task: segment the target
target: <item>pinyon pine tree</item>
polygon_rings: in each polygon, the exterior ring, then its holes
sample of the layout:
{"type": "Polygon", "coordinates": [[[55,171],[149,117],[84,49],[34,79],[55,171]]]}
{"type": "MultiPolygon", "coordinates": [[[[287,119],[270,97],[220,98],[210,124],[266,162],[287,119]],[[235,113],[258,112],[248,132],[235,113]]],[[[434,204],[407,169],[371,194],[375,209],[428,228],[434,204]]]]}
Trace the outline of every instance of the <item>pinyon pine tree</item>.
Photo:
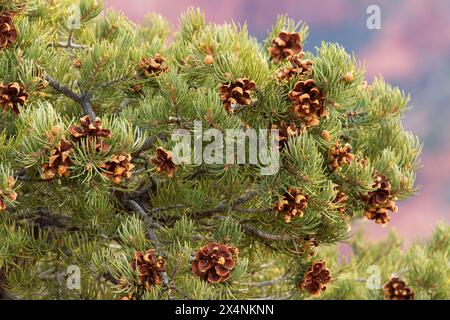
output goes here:
{"type": "Polygon", "coordinates": [[[181,16],[177,34],[163,17],[152,13],[140,27],[114,10],[105,11],[100,0],[0,0],[0,239],[0,297],[16,299],[232,299],[263,298],[301,299],[314,297],[346,299],[357,298],[387,299],[448,298],[448,265],[449,231],[442,225],[428,244],[415,244],[404,254],[395,236],[370,248],[361,237],[354,241],[354,259],[340,262],[335,244],[348,239],[351,221],[364,217],[383,227],[398,216],[396,203],[416,193],[414,182],[421,148],[417,137],[403,129],[401,119],[409,105],[408,96],[379,78],[366,83],[363,66],[337,44],[324,43],[317,49],[307,47],[308,27],[281,15],[262,44],[248,34],[246,25],[206,23],[203,13],[194,9],[181,16]],[[224,145],[228,136],[200,137],[195,127],[222,133],[234,128],[245,134],[231,139],[245,148],[234,156],[248,158],[255,155],[242,142],[250,129],[267,129],[267,136],[277,132],[275,142],[265,147],[269,158],[279,153],[278,170],[263,175],[264,159],[256,163],[225,163],[206,161],[178,161],[173,133],[181,129],[195,137],[188,146],[195,155],[211,146],[224,145]],[[367,267],[379,265],[379,283],[369,289],[367,267]]]}

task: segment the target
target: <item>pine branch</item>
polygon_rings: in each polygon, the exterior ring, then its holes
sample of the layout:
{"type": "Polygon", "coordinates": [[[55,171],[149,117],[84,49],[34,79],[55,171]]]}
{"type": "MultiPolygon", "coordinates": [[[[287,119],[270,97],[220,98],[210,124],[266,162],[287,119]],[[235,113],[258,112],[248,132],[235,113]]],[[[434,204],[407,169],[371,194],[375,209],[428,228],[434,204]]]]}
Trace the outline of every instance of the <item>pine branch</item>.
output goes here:
{"type": "Polygon", "coordinates": [[[67,87],[61,84],[51,76],[47,75],[45,78],[48,82],[51,87],[60,93],[80,104],[84,112],[84,114],[88,115],[93,119],[97,118],[93,110],[91,102],[92,96],[89,92],[85,92],[82,94],[78,94],[67,87]]]}
{"type": "Polygon", "coordinates": [[[242,230],[248,234],[254,235],[266,240],[275,241],[289,241],[293,239],[292,237],[284,235],[278,235],[270,234],[256,228],[252,227],[248,225],[241,225],[242,230]]]}

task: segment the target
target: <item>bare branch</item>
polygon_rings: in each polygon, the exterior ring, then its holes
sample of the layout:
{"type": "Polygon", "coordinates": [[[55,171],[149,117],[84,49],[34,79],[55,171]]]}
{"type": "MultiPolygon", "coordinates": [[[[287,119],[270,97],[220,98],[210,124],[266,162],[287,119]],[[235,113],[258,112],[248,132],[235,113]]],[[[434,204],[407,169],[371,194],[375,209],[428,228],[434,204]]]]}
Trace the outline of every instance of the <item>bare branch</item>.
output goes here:
{"type": "Polygon", "coordinates": [[[90,93],[79,94],[66,87],[50,76],[48,74],[45,78],[48,82],[50,86],[58,92],[66,96],[71,99],[80,104],[83,109],[84,113],[94,119],[96,118],[95,112],[93,110],[91,103],[91,99],[92,97],[90,93]]]}

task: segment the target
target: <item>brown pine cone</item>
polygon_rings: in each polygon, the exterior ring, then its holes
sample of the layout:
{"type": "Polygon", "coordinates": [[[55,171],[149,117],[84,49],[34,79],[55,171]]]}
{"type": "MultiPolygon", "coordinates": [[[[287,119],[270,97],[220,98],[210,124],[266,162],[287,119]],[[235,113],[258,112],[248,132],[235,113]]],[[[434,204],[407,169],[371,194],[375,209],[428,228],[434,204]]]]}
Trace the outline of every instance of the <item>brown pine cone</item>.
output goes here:
{"type": "Polygon", "coordinates": [[[150,159],[155,164],[157,168],[156,169],[157,173],[167,175],[167,177],[172,177],[176,169],[176,166],[174,162],[172,157],[172,153],[169,151],[164,150],[162,147],[158,147],[156,151],[156,156],[150,159]]]}
{"type": "Polygon", "coordinates": [[[398,208],[395,203],[396,198],[391,195],[391,186],[386,177],[377,173],[374,178],[374,183],[372,187],[377,189],[363,196],[363,200],[367,205],[365,212],[365,216],[370,220],[374,220],[376,224],[382,224],[380,225],[385,226],[390,222],[390,218],[388,210],[394,213],[398,212],[398,208]]]}
{"type": "Polygon", "coordinates": [[[385,300],[413,300],[414,298],[414,294],[412,290],[406,286],[406,283],[398,278],[399,277],[392,277],[388,283],[384,285],[384,292],[385,300]]]}
{"type": "Polygon", "coordinates": [[[277,63],[289,57],[302,51],[301,41],[299,33],[295,32],[291,33],[282,31],[272,42],[273,46],[267,49],[272,59],[277,63]]]}
{"type": "Polygon", "coordinates": [[[294,137],[300,134],[301,131],[297,128],[295,123],[292,123],[288,125],[285,121],[282,120],[278,125],[276,124],[272,124],[271,129],[272,130],[277,130],[278,128],[278,134],[279,148],[282,149],[286,146],[289,140],[289,137],[294,137]]]}
{"type": "Polygon", "coordinates": [[[289,81],[292,77],[297,76],[307,76],[311,75],[312,69],[312,61],[308,59],[303,60],[303,53],[299,53],[292,56],[288,58],[292,65],[292,67],[280,69],[277,73],[277,78],[281,81],[289,81]]]}
{"type": "Polygon", "coordinates": [[[116,185],[122,182],[122,179],[129,179],[132,175],[131,171],[135,166],[131,162],[132,157],[129,153],[124,155],[113,155],[111,160],[110,160],[105,163],[100,165],[99,167],[104,170],[102,174],[113,181],[116,185]]]}
{"type": "Polygon", "coordinates": [[[240,251],[235,247],[219,243],[210,243],[198,250],[192,263],[192,271],[194,275],[200,277],[201,279],[210,283],[219,283],[225,281],[230,277],[230,273],[235,265],[240,251]]]}
{"type": "Polygon", "coordinates": [[[351,162],[353,158],[353,154],[351,153],[352,149],[352,147],[347,143],[343,146],[342,147],[340,142],[336,142],[334,146],[328,151],[328,160],[329,164],[328,165],[329,169],[333,171],[337,171],[342,165],[347,164],[351,162]]]}
{"type": "Polygon", "coordinates": [[[300,283],[299,287],[304,290],[305,290],[314,296],[320,296],[322,292],[326,290],[326,286],[331,280],[331,275],[329,270],[326,265],[326,261],[321,261],[317,262],[314,262],[304,275],[303,281],[300,283]]]}
{"type": "Polygon", "coordinates": [[[345,214],[346,212],[346,207],[345,205],[349,198],[344,192],[340,191],[339,187],[336,184],[335,190],[337,193],[335,199],[333,200],[333,204],[336,204],[340,206],[336,209],[342,214],[345,214]]]}
{"type": "Polygon", "coordinates": [[[284,218],[286,223],[290,223],[293,217],[297,216],[302,217],[304,213],[304,209],[307,208],[309,196],[304,194],[302,190],[294,188],[289,188],[287,192],[280,198],[274,208],[278,213],[282,213],[285,215],[284,218]]]}
{"type": "Polygon", "coordinates": [[[41,176],[43,180],[51,180],[57,175],[60,177],[67,177],[71,175],[70,168],[71,163],[70,154],[72,150],[72,146],[70,142],[66,141],[65,139],[61,139],[61,142],[52,150],[50,155],[49,162],[42,165],[43,172],[41,176]]]}
{"type": "Polygon", "coordinates": [[[0,106],[5,112],[9,109],[15,113],[15,114],[19,114],[19,105],[23,106],[27,100],[29,96],[25,91],[25,89],[15,82],[6,85],[0,82],[0,106]]]}
{"type": "Polygon", "coordinates": [[[154,57],[150,58],[145,58],[145,57],[140,60],[139,68],[143,76],[147,77],[160,75],[159,74],[167,72],[169,69],[165,62],[165,58],[163,57],[158,53],[154,57]]]}
{"type": "Polygon", "coordinates": [[[80,126],[78,127],[73,125],[68,129],[73,141],[77,143],[81,142],[83,138],[87,138],[90,143],[95,143],[96,151],[100,152],[101,151],[106,152],[110,149],[109,145],[102,141],[103,138],[111,138],[112,134],[109,129],[103,129],[101,120],[98,116],[93,122],[88,114],[80,119],[80,126]]]}
{"type": "Polygon", "coordinates": [[[293,89],[289,94],[289,98],[293,103],[293,108],[292,110],[296,118],[301,120],[306,127],[316,126],[320,123],[319,119],[326,116],[327,114],[323,104],[323,98],[313,79],[309,79],[305,81],[298,81],[295,85],[293,89]]]}
{"type": "Polygon", "coordinates": [[[137,271],[138,275],[138,285],[143,286],[147,289],[149,289],[153,286],[161,284],[163,281],[163,277],[162,273],[166,271],[165,261],[161,256],[157,256],[155,249],[150,249],[143,253],[139,251],[135,253],[135,255],[130,264],[130,266],[133,271],[137,271]]]}
{"type": "Polygon", "coordinates": [[[389,199],[389,198],[391,194],[391,185],[388,181],[386,176],[382,175],[376,174],[374,178],[374,182],[372,186],[376,190],[368,193],[368,196],[366,196],[366,201],[369,205],[382,204],[389,199]]]}
{"type": "Polygon", "coordinates": [[[253,103],[251,97],[256,87],[256,83],[246,78],[239,78],[235,81],[230,83],[225,83],[221,84],[220,89],[220,98],[226,111],[231,114],[237,110],[239,106],[249,106],[253,103]]]}
{"type": "Polygon", "coordinates": [[[14,177],[10,176],[7,179],[6,183],[6,187],[4,190],[0,189],[0,211],[3,211],[7,209],[7,202],[12,202],[16,200],[17,198],[17,194],[13,189],[14,186],[16,181],[15,181],[14,177]]]}
{"type": "Polygon", "coordinates": [[[5,48],[11,44],[15,43],[17,39],[17,31],[14,25],[13,21],[12,16],[10,13],[6,12],[1,12],[0,15],[0,50],[5,48]]]}

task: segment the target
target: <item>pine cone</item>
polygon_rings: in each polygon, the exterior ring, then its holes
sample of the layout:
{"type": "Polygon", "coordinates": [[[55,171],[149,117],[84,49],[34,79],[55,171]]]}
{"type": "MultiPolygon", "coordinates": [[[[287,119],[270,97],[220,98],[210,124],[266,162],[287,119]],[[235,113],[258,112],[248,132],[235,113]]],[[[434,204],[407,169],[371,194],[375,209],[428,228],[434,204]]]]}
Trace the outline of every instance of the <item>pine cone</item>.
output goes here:
{"type": "Polygon", "coordinates": [[[103,129],[101,120],[98,116],[93,122],[88,114],[80,119],[81,126],[72,126],[68,129],[73,141],[79,144],[83,138],[87,138],[89,142],[95,143],[96,147],[96,151],[100,152],[101,151],[106,152],[110,149],[109,145],[102,141],[103,138],[111,138],[112,134],[109,129],[103,129]]]}
{"type": "Polygon", "coordinates": [[[269,48],[268,47],[268,51],[273,60],[278,63],[282,60],[287,58],[302,51],[301,41],[299,33],[295,32],[291,33],[282,31],[272,42],[273,46],[269,48]]]}
{"type": "Polygon", "coordinates": [[[335,204],[339,205],[338,209],[337,209],[341,214],[345,214],[346,212],[346,207],[345,205],[348,200],[349,197],[344,192],[340,191],[339,187],[336,184],[335,189],[336,193],[337,192],[335,199],[333,200],[333,204],[335,204]]]}
{"type": "Polygon", "coordinates": [[[147,77],[159,75],[160,74],[168,71],[169,69],[167,65],[165,63],[165,58],[163,57],[158,53],[152,58],[142,58],[139,65],[139,68],[143,76],[147,77]]]}
{"type": "Polygon", "coordinates": [[[289,126],[285,121],[281,121],[279,125],[275,124],[271,125],[271,130],[275,130],[278,129],[278,134],[279,148],[282,149],[286,146],[289,140],[289,137],[294,137],[300,134],[300,130],[297,128],[295,123],[291,123],[289,126]]]}
{"type": "Polygon", "coordinates": [[[176,166],[172,158],[172,153],[169,151],[164,150],[162,147],[158,147],[156,151],[156,156],[151,159],[151,163],[152,161],[157,167],[156,169],[157,173],[161,174],[165,174],[169,177],[172,177],[176,169],[176,166]]]}
{"type": "Polygon", "coordinates": [[[289,98],[293,103],[293,110],[294,116],[302,121],[305,127],[309,127],[316,126],[320,123],[319,119],[328,115],[324,108],[323,102],[323,98],[313,79],[309,79],[305,81],[298,81],[295,85],[293,89],[289,94],[289,98]]]}
{"type": "Polygon", "coordinates": [[[193,274],[210,283],[219,283],[227,280],[230,276],[230,271],[234,268],[239,252],[237,248],[235,247],[219,243],[210,243],[198,250],[192,263],[192,270],[193,274]]]}
{"type": "Polygon", "coordinates": [[[7,179],[7,184],[5,189],[4,190],[0,189],[0,212],[6,210],[7,206],[7,202],[12,202],[16,200],[17,198],[17,194],[13,189],[14,186],[16,181],[15,181],[14,177],[10,176],[7,179]]]}
{"type": "Polygon", "coordinates": [[[23,106],[27,100],[29,96],[25,91],[25,89],[15,82],[6,85],[0,82],[0,107],[5,111],[9,109],[12,110],[15,114],[19,114],[19,110],[18,105],[23,106]]]}
{"type": "Polygon", "coordinates": [[[42,167],[43,172],[41,176],[43,180],[50,180],[54,178],[56,174],[60,177],[67,177],[71,174],[69,168],[71,164],[70,154],[72,150],[72,146],[70,142],[66,141],[65,139],[61,139],[61,143],[52,150],[48,163],[43,164],[42,167]]]}
{"type": "Polygon", "coordinates": [[[224,83],[220,86],[220,98],[226,111],[231,114],[235,112],[239,106],[251,106],[252,102],[251,96],[257,85],[252,81],[246,78],[240,78],[230,84],[224,83]]]}
{"type": "Polygon", "coordinates": [[[320,296],[322,292],[326,290],[326,286],[331,280],[330,270],[326,266],[326,261],[320,261],[318,262],[314,262],[304,275],[303,282],[300,283],[300,288],[307,291],[314,296],[320,296]]]}
{"type": "Polygon", "coordinates": [[[385,300],[413,300],[414,298],[414,294],[412,290],[406,286],[406,283],[398,278],[399,277],[392,277],[388,283],[384,285],[384,292],[385,300]]]}
{"type": "Polygon", "coordinates": [[[312,69],[312,61],[308,59],[303,60],[303,53],[299,53],[292,56],[288,58],[292,65],[292,67],[287,68],[283,68],[278,71],[277,76],[280,81],[289,81],[292,77],[297,76],[307,76],[311,75],[312,69]]]}
{"type": "Polygon", "coordinates": [[[165,263],[164,259],[160,256],[156,256],[156,252],[153,248],[143,253],[138,251],[130,264],[130,266],[133,271],[137,271],[138,275],[138,285],[143,286],[147,289],[149,289],[153,286],[158,285],[163,282],[163,277],[162,273],[166,271],[165,263]]]}
{"type": "Polygon", "coordinates": [[[17,38],[17,31],[14,25],[13,21],[12,16],[10,13],[6,12],[1,12],[0,15],[0,50],[5,48],[11,44],[16,42],[17,38]]]}
{"type": "Polygon", "coordinates": [[[328,160],[329,164],[328,165],[329,169],[333,171],[337,171],[342,165],[347,164],[351,162],[353,158],[353,154],[351,153],[352,149],[352,147],[348,144],[347,143],[343,146],[342,147],[340,142],[336,142],[336,143],[328,152],[328,160]]]}
{"type": "Polygon", "coordinates": [[[304,211],[307,207],[309,196],[304,194],[302,190],[293,188],[289,188],[287,192],[280,198],[274,208],[278,213],[282,213],[285,215],[284,218],[286,223],[290,223],[293,217],[297,216],[302,217],[304,213],[304,211]]]}
{"type": "Polygon", "coordinates": [[[382,175],[376,174],[374,180],[373,188],[376,188],[376,191],[372,191],[367,194],[363,196],[363,201],[365,201],[367,205],[365,212],[365,216],[370,220],[374,220],[376,224],[380,224],[386,226],[390,222],[390,218],[388,210],[394,213],[398,211],[398,208],[395,203],[396,198],[391,195],[391,186],[386,177],[382,175]]]}
{"type": "Polygon", "coordinates": [[[122,179],[129,179],[131,176],[131,170],[135,167],[131,162],[132,157],[129,153],[124,155],[113,155],[112,159],[105,163],[100,165],[99,167],[104,170],[103,175],[112,180],[116,184],[121,183],[122,179]]]}

